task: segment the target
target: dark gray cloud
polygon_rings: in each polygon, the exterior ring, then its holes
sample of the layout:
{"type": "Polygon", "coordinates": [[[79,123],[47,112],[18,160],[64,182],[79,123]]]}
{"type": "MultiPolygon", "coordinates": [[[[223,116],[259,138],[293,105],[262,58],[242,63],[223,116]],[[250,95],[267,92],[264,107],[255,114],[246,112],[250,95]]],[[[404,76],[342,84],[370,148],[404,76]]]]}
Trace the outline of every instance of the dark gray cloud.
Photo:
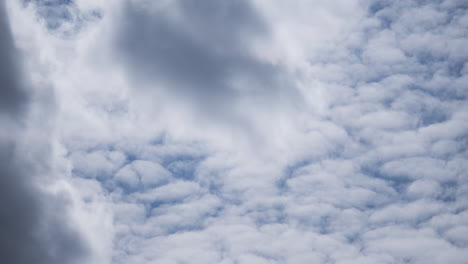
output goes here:
{"type": "Polygon", "coordinates": [[[12,37],[9,31],[7,20],[6,13],[3,7],[3,1],[0,7],[0,78],[2,86],[0,90],[0,109],[1,113],[15,114],[24,104],[26,97],[24,89],[22,90],[17,71],[18,66],[13,57],[14,51],[14,47],[12,37]]]}
{"type": "MultiPolygon", "coordinates": [[[[26,119],[31,101],[22,79],[18,56],[16,52],[5,9],[3,0],[0,5],[0,81],[1,85],[0,94],[0,126],[2,131],[0,135],[0,263],[25,264],[34,263],[43,264],[66,263],[83,263],[84,257],[87,250],[85,245],[80,237],[70,224],[67,217],[69,206],[66,198],[47,194],[39,190],[38,183],[45,178],[40,176],[50,174],[50,150],[47,144],[41,143],[37,146],[29,146],[29,153],[23,153],[20,146],[24,144],[21,134],[28,128],[26,119]]],[[[43,142],[47,142],[50,140],[44,137],[43,142]]]]}
{"type": "Polygon", "coordinates": [[[181,0],[172,2],[169,6],[157,7],[140,2],[126,2],[122,10],[120,26],[116,36],[118,57],[122,59],[135,79],[162,87],[163,91],[183,100],[187,100],[201,109],[211,112],[227,112],[239,97],[260,98],[269,101],[278,97],[282,86],[286,86],[285,70],[280,67],[260,60],[251,54],[251,41],[255,39],[266,41],[269,29],[253,6],[242,0],[220,1],[211,0],[199,2],[181,0]]]}

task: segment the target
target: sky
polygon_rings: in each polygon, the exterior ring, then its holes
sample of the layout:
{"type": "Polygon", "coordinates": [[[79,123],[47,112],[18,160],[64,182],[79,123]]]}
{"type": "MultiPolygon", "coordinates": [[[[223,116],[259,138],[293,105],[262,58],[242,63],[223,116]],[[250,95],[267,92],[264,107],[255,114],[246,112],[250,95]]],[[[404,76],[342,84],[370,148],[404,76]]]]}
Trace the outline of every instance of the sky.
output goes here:
{"type": "Polygon", "coordinates": [[[12,264],[198,264],[289,264],[444,263],[465,264],[468,258],[468,51],[468,3],[463,0],[296,0],[282,1],[260,0],[0,0],[0,262],[12,264]]]}

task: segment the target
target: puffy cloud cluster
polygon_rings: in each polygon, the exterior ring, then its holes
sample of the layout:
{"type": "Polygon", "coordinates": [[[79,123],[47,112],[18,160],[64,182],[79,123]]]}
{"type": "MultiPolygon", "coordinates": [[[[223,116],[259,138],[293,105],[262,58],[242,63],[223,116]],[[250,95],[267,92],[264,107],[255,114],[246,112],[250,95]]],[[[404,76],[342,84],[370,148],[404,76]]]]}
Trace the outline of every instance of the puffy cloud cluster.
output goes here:
{"type": "MultiPolygon", "coordinates": [[[[87,248],[79,257],[87,256],[90,263],[464,263],[468,257],[468,164],[468,62],[468,5],[458,0],[410,1],[367,0],[363,1],[319,1],[295,0],[283,3],[260,0],[192,1],[187,0],[165,1],[130,0],[113,2],[78,0],[74,1],[27,1],[26,5],[10,4],[11,17],[16,44],[36,57],[26,61],[31,69],[31,78],[47,79],[54,91],[55,100],[53,129],[40,127],[40,121],[25,121],[37,138],[46,137],[43,148],[54,146],[60,150],[45,162],[33,155],[32,160],[55,167],[51,169],[67,187],[75,205],[63,205],[77,224],[73,230],[67,226],[55,237],[48,238],[45,250],[53,250],[59,244],[64,255],[60,263],[73,263],[77,246],[59,242],[65,234],[67,241],[85,241],[87,248]],[[31,29],[25,25],[24,20],[41,22],[31,29]],[[30,45],[31,33],[38,41],[30,45]],[[81,240],[70,239],[75,233],[81,240]]],[[[1,109],[3,116],[21,115],[15,107],[28,104],[31,91],[18,88],[2,90],[1,109]]],[[[10,56],[14,37],[1,36],[1,56],[10,56]]],[[[36,91],[39,109],[45,109],[46,90],[36,91]]],[[[21,174],[20,181],[5,184],[21,188],[30,176],[21,174]]],[[[44,223],[67,223],[65,219],[46,216],[44,223]]],[[[17,82],[22,79],[15,70],[4,82],[17,82]]],[[[13,165],[12,170],[16,174],[35,169],[13,165]]],[[[60,202],[47,201],[40,205],[51,207],[60,202]]],[[[6,61],[21,61],[18,54],[6,61]]],[[[12,201],[22,201],[22,196],[11,196],[12,201]]],[[[13,156],[7,152],[1,163],[13,156]]],[[[36,207],[29,199],[24,204],[36,207]]],[[[9,219],[21,218],[13,213],[9,219]]]]}

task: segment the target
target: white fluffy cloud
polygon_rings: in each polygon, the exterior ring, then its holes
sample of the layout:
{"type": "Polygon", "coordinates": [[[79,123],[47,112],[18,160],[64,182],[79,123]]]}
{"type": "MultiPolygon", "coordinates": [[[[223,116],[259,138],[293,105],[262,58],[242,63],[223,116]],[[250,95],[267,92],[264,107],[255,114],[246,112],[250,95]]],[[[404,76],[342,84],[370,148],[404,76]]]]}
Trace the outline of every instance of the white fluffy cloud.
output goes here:
{"type": "MultiPolygon", "coordinates": [[[[31,70],[30,79],[51,84],[55,101],[51,138],[57,150],[52,162],[59,186],[67,191],[74,202],[70,213],[77,224],[77,230],[89,244],[92,263],[462,263],[467,260],[468,200],[467,150],[468,120],[468,50],[468,6],[462,1],[386,1],[382,0],[330,1],[297,0],[286,2],[230,0],[178,1],[30,1],[21,4],[9,0],[10,21],[16,46],[35,59],[22,59],[31,70]]],[[[41,89],[35,100],[43,102],[49,95],[41,89]]]]}

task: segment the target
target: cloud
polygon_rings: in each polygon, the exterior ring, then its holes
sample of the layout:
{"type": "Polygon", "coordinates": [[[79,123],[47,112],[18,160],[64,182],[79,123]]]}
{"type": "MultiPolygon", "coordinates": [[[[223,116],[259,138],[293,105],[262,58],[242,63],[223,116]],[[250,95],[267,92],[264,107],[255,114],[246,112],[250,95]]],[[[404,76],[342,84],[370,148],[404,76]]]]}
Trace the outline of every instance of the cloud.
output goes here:
{"type": "MultiPolygon", "coordinates": [[[[462,263],[465,253],[457,246],[466,243],[451,230],[462,230],[461,220],[467,200],[460,195],[466,184],[462,163],[466,158],[465,99],[460,84],[464,77],[462,55],[451,51],[465,41],[460,26],[466,13],[458,4],[424,2],[395,3],[379,1],[352,3],[341,9],[332,4],[297,1],[287,7],[261,1],[250,4],[240,1],[235,6],[207,1],[198,9],[182,1],[157,4],[139,1],[125,3],[117,17],[122,18],[114,32],[115,50],[130,84],[130,96],[139,103],[144,103],[134,92],[149,97],[154,104],[165,104],[162,119],[157,108],[136,107],[127,109],[140,114],[147,130],[162,127],[164,140],[139,141],[140,146],[131,148],[132,159],[156,162],[172,172],[169,181],[152,188],[133,189],[131,194],[122,194],[119,188],[110,190],[117,204],[138,208],[138,220],[123,222],[116,249],[117,261],[143,263],[149,259],[160,262],[277,263],[315,262],[320,263],[423,263],[432,260],[441,263],[446,260],[462,263]],[[228,137],[207,124],[217,123],[216,115],[230,119],[229,113],[243,113],[242,118],[262,128],[249,135],[255,141],[264,140],[265,144],[250,144],[263,151],[256,152],[242,146],[241,139],[234,137],[234,144],[217,143],[228,137]],[[301,96],[300,107],[283,106],[271,92],[276,90],[301,96]],[[191,177],[178,177],[179,172],[163,160],[187,160],[191,177]],[[303,9],[313,11],[316,16],[301,16],[303,9]],[[227,19],[219,22],[216,15],[226,12],[227,19]],[[179,108],[196,115],[185,118],[179,108]],[[246,78],[247,82],[229,82],[237,78],[246,78]],[[425,257],[424,250],[438,252],[425,257]],[[238,17],[244,17],[242,23],[236,23],[238,17]],[[327,33],[317,25],[331,29],[327,33]],[[264,101],[251,99],[253,94],[264,101]],[[195,142],[198,147],[186,149],[195,142]]],[[[127,143],[113,145],[127,153],[131,138],[115,138],[127,143]]],[[[227,127],[243,130],[242,122],[231,118],[227,127]]],[[[140,121],[118,120],[135,124],[140,121]]]]}
{"type": "MultiPolygon", "coordinates": [[[[5,2],[1,1],[0,6],[0,81],[2,85],[0,92],[0,125],[2,129],[0,136],[0,235],[0,254],[1,262],[8,263],[81,263],[86,260],[89,249],[78,232],[68,218],[70,203],[66,193],[60,194],[51,194],[40,188],[49,180],[51,157],[49,141],[41,127],[30,123],[30,112],[34,107],[32,89],[28,88],[28,77],[23,71],[22,57],[16,48],[10,28],[5,2]],[[36,141],[34,134],[41,139],[36,141]]],[[[41,113],[48,113],[42,109],[41,113]]]]}
{"type": "Polygon", "coordinates": [[[255,105],[258,109],[253,111],[268,111],[285,103],[293,105],[292,98],[296,98],[294,104],[300,104],[300,99],[295,89],[290,89],[294,84],[285,67],[264,59],[254,51],[256,43],[270,41],[270,35],[268,26],[254,4],[246,1],[205,1],[195,4],[188,1],[175,1],[171,3],[151,3],[147,1],[125,1],[120,8],[120,12],[115,19],[121,22],[116,26],[112,45],[114,61],[121,63],[133,84],[133,90],[151,98],[151,105],[173,109],[172,105],[177,105],[181,109],[189,107],[189,117],[200,122],[215,120],[219,123],[230,124],[233,131],[240,126],[255,126],[255,122],[248,109],[255,105]]]}
{"type": "Polygon", "coordinates": [[[1,19],[0,23],[1,29],[0,41],[1,61],[2,61],[0,75],[4,87],[1,91],[0,102],[1,112],[13,115],[16,115],[23,105],[27,97],[21,80],[19,77],[18,69],[20,66],[13,56],[15,53],[15,48],[12,35],[11,35],[9,27],[7,14],[5,10],[4,4],[3,2],[0,10],[1,14],[1,19]]]}
{"type": "MultiPolygon", "coordinates": [[[[67,10],[77,17],[97,9],[101,17],[91,22],[47,15],[44,11],[58,7],[37,2],[22,9],[15,21],[40,17],[43,29],[37,31],[38,44],[29,49],[42,63],[29,63],[31,79],[36,80],[40,71],[54,88],[56,101],[54,130],[40,126],[26,118],[28,111],[14,110],[3,111],[4,116],[21,117],[31,133],[40,131],[63,150],[52,159],[31,159],[52,166],[47,172],[62,168],[74,205],[62,205],[77,224],[76,234],[84,237],[93,254],[102,256],[97,263],[463,263],[467,257],[467,240],[461,235],[468,227],[467,126],[466,62],[467,6],[463,1],[322,1],[292,0],[286,4],[261,0],[205,1],[195,4],[189,1],[156,1],[137,0],[107,3],[78,0],[71,2],[58,1],[60,10],[67,10]],[[93,224],[84,229],[83,219],[93,224]]],[[[37,97],[23,86],[27,96],[14,99],[31,108],[37,97]]],[[[59,202],[54,197],[40,200],[33,208],[52,207],[59,202]]],[[[14,38],[20,46],[36,42],[24,41],[26,29],[19,29],[14,38]]],[[[5,142],[23,146],[32,141],[17,137],[5,137],[5,142]]],[[[20,167],[11,162],[10,167],[19,172],[20,167]]],[[[30,144],[41,151],[44,145],[30,144]]],[[[20,122],[9,121],[12,125],[20,127],[20,122]]],[[[27,160],[14,156],[15,161],[27,160]]]]}

